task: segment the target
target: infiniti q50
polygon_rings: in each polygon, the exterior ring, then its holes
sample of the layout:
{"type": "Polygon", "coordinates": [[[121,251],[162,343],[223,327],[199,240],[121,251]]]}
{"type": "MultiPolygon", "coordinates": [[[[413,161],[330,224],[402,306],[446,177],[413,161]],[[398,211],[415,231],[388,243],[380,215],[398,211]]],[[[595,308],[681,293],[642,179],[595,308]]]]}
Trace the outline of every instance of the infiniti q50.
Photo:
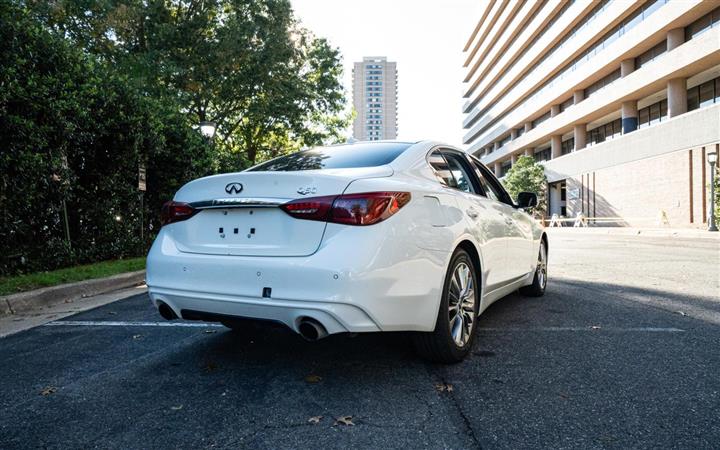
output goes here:
{"type": "Polygon", "coordinates": [[[276,158],[241,172],[211,176],[186,183],[162,209],[162,227],[150,251],[147,263],[147,281],[150,298],[163,317],[221,322],[231,328],[243,326],[244,319],[263,319],[282,323],[311,341],[333,333],[411,331],[418,353],[439,362],[458,362],[470,351],[480,315],[492,302],[517,290],[529,296],[542,296],[546,288],[548,241],[543,229],[525,210],[537,205],[536,195],[522,192],[514,202],[492,172],[473,156],[438,142],[415,142],[379,141],[315,148],[276,158]]]}

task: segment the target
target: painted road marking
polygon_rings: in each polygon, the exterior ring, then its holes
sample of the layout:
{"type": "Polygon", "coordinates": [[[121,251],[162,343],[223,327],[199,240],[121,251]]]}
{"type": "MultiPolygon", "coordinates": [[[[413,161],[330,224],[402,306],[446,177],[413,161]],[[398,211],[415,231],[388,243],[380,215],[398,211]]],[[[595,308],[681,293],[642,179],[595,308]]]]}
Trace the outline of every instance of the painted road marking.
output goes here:
{"type": "MultiPolygon", "coordinates": [[[[684,332],[685,330],[677,328],[647,327],[633,327],[625,328],[594,326],[586,326],[582,327],[530,327],[522,328],[518,327],[496,328],[479,328],[479,331],[488,332],[598,332],[602,331],[617,332],[648,332],[673,333],[684,332]]],[[[105,326],[114,327],[183,327],[190,328],[223,327],[223,325],[216,323],[172,322],[117,321],[54,321],[45,324],[42,326],[86,326],[101,327],[105,326]]]]}
{"type": "Polygon", "coordinates": [[[42,326],[99,326],[122,327],[186,327],[190,328],[223,327],[223,325],[216,323],[203,323],[181,322],[143,322],[121,321],[54,321],[45,324],[42,326]]]}
{"type": "Polygon", "coordinates": [[[565,331],[576,332],[580,331],[589,332],[609,331],[614,332],[665,332],[674,333],[683,332],[686,330],[675,328],[649,327],[637,327],[621,328],[613,327],[591,326],[587,326],[583,327],[534,327],[520,328],[516,327],[502,328],[479,328],[478,331],[528,331],[551,332],[567,332],[565,331]]]}

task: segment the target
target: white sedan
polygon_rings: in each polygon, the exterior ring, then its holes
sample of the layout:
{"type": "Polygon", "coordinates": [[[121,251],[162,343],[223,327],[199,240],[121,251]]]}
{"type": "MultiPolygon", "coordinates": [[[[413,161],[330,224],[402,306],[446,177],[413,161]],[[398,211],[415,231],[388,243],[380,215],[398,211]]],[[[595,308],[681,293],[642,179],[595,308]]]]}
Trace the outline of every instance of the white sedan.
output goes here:
{"type": "Polygon", "coordinates": [[[494,301],[519,289],[525,295],[540,296],[545,292],[548,242],[543,228],[523,210],[536,205],[536,195],[521,192],[516,205],[492,173],[483,164],[467,153],[436,142],[380,141],[316,148],[276,158],[239,173],[222,174],[195,180],[183,186],[162,210],[163,225],[146,260],[149,297],[164,318],[221,322],[231,328],[242,326],[244,318],[278,321],[311,341],[342,332],[412,331],[419,354],[439,362],[459,362],[471,349],[478,316],[494,301]]]}

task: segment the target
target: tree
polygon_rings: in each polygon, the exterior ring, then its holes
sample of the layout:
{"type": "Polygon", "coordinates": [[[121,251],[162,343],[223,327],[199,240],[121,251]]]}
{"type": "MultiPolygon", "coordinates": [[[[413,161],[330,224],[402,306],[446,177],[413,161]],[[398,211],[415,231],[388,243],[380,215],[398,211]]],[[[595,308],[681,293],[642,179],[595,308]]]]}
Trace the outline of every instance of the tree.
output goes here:
{"type": "Polygon", "coordinates": [[[532,209],[532,214],[543,216],[547,208],[547,178],[545,175],[543,166],[537,163],[533,157],[523,155],[518,158],[516,162],[507,173],[503,179],[503,184],[513,199],[517,199],[518,192],[530,192],[535,193],[538,197],[538,206],[532,209]]]}
{"type": "Polygon", "coordinates": [[[144,1],[94,0],[60,0],[52,3],[37,1],[35,11],[49,26],[107,60],[134,79],[136,85],[179,99],[191,123],[209,120],[217,123],[216,148],[219,154],[218,170],[240,169],[264,159],[302,147],[338,140],[340,132],[349,124],[349,118],[341,116],[345,101],[341,82],[342,72],[339,51],[301,26],[294,17],[288,0],[205,0],[201,1],[159,0],[144,1]]]}

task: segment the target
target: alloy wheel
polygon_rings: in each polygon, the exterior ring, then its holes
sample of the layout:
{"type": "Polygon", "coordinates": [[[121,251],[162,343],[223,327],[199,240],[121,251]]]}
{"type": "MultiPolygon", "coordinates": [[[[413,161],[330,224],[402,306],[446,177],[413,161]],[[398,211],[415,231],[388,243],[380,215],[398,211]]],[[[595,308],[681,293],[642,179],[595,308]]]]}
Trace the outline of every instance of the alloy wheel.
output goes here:
{"type": "Polygon", "coordinates": [[[466,345],[472,333],[475,320],[475,288],[471,270],[467,264],[461,262],[455,268],[449,284],[449,307],[448,316],[450,333],[455,343],[458,347],[462,347],[466,345]]]}

